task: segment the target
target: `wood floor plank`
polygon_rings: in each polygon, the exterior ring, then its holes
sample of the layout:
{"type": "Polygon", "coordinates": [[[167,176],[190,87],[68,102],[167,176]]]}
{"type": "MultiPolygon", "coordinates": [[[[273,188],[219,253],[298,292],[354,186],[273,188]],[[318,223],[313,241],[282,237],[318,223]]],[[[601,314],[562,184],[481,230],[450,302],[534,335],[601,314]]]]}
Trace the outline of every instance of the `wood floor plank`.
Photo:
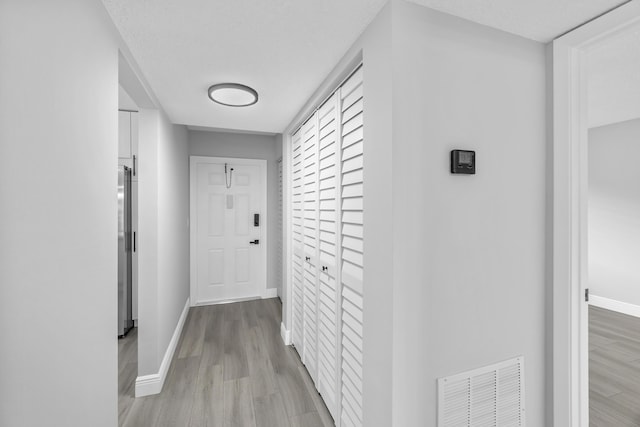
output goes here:
{"type": "Polygon", "coordinates": [[[322,398],[317,391],[309,374],[305,367],[299,367],[300,374],[304,382],[307,389],[308,394],[313,402],[317,413],[320,418],[324,427],[333,426],[334,422],[330,413],[325,403],[322,398]]]}
{"type": "Polygon", "coordinates": [[[251,394],[251,387],[249,378],[232,379],[224,382],[224,427],[256,427],[255,415],[253,405],[253,400],[251,394]]]}
{"type": "Polygon", "coordinates": [[[285,409],[282,397],[279,393],[276,393],[258,397],[254,397],[254,402],[255,416],[257,427],[290,427],[290,422],[285,409]]]}
{"type": "Polygon", "coordinates": [[[138,371],[137,354],[138,356],[137,345],[138,340],[137,335],[137,328],[132,328],[126,336],[118,340],[118,414],[119,426],[123,426],[135,402],[135,382],[138,371]]]}
{"type": "Polygon", "coordinates": [[[191,427],[215,427],[224,425],[224,392],[223,369],[222,365],[209,365],[205,363],[201,363],[194,398],[189,425],[191,427]]]}
{"type": "Polygon", "coordinates": [[[242,319],[232,319],[225,319],[224,355],[224,376],[225,380],[244,378],[249,376],[249,370],[247,356],[245,346],[243,340],[245,340],[247,334],[243,327],[242,319]]]}
{"type": "Polygon", "coordinates": [[[318,413],[316,412],[307,413],[295,416],[290,419],[291,423],[291,427],[325,427],[318,413]]]}
{"type": "Polygon", "coordinates": [[[204,337],[207,320],[207,314],[206,307],[192,307],[188,317],[182,338],[182,342],[179,348],[178,358],[184,358],[198,356],[202,355],[204,337]]]}
{"type": "MultiPolygon", "coordinates": [[[[292,426],[327,427],[333,424],[319,395],[315,391],[295,349],[284,345],[280,336],[281,305],[278,299],[268,299],[229,304],[191,308],[162,392],[158,395],[132,399],[136,367],[121,365],[119,370],[124,381],[119,390],[119,398],[126,413],[119,418],[121,427],[172,427],[179,426],[202,427],[287,427],[292,426]]],[[[137,344],[123,342],[119,349],[119,356],[127,356],[137,364],[137,344]]],[[[620,352],[624,353],[626,349],[621,347],[620,352]]]]}
{"type": "Polygon", "coordinates": [[[198,375],[200,367],[200,357],[189,357],[191,358],[175,359],[169,372],[165,384],[165,394],[180,398],[189,396],[194,393],[196,384],[198,380],[198,375]]]}
{"type": "Polygon", "coordinates": [[[623,427],[640,426],[640,357],[640,319],[592,306],[589,310],[589,338],[590,342],[589,359],[589,367],[590,381],[589,385],[590,427],[623,427]]]}
{"type": "Polygon", "coordinates": [[[309,412],[316,412],[315,405],[309,394],[302,378],[296,366],[290,366],[288,369],[276,374],[276,378],[278,382],[278,387],[283,399],[288,416],[300,415],[309,412]]]}
{"type": "Polygon", "coordinates": [[[168,375],[161,398],[161,409],[157,421],[157,427],[171,427],[181,425],[186,425],[185,421],[190,419],[198,377],[200,362],[200,357],[181,358],[174,359],[173,368],[168,375]]]}
{"type": "Polygon", "coordinates": [[[136,398],[134,403],[128,416],[124,422],[124,427],[154,427],[156,426],[162,403],[162,396],[158,395],[153,396],[136,398]]]}
{"type": "Polygon", "coordinates": [[[275,377],[275,372],[270,359],[266,350],[265,342],[258,328],[251,328],[247,333],[247,338],[246,346],[252,389],[252,393],[254,397],[270,395],[277,392],[277,381],[275,377]]]}

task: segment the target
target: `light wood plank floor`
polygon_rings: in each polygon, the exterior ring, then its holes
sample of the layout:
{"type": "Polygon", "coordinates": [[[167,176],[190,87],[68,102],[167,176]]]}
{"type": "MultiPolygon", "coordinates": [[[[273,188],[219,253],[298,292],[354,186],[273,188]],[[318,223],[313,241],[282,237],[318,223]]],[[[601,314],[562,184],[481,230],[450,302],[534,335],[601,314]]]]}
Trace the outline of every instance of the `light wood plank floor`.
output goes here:
{"type": "Polygon", "coordinates": [[[590,397],[590,427],[640,427],[640,319],[604,309],[591,306],[589,310],[589,333],[590,347],[589,351],[590,397]]]}
{"type": "Polygon", "coordinates": [[[119,420],[121,426],[130,410],[134,401],[134,396],[135,380],[137,376],[137,367],[138,353],[137,349],[138,343],[137,332],[137,328],[133,328],[124,338],[118,340],[118,370],[119,374],[118,383],[118,398],[119,420]]]}
{"type": "MultiPolygon", "coordinates": [[[[158,395],[134,399],[129,410],[121,408],[120,425],[126,427],[204,427],[330,427],[334,424],[321,398],[315,390],[308,374],[295,350],[283,345],[280,335],[281,305],[279,299],[269,299],[191,308],[162,393],[158,395]]],[[[122,396],[120,402],[128,403],[122,396]]]]}

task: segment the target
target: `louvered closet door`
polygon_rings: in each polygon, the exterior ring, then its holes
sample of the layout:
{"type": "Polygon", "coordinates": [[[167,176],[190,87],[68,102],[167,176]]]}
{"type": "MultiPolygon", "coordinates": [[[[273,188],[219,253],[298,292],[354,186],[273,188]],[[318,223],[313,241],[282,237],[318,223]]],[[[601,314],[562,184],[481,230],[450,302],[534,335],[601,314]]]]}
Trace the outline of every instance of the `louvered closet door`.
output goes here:
{"type": "Polygon", "coordinates": [[[363,153],[363,71],[361,67],[345,82],[340,91],[341,105],[340,193],[339,199],[341,208],[340,231],[341,251],[340,255],[341,277],[341,378],[341,427],[362,426],[362,386],[363,312],[363,153]]]}
{"type": "Polygon", "coordinates": [[[319,260],[320,268],[319,272],[318,327],[318,376],[317,387],[334,419],[337,419],[338,361],[338,331],[337,322],[338,300],[336,281],[337,273],[337,213],[336,209],[337,185],[337,152],[338,138],[337,95],[334,94],[318,111],[319,145],[319,260]]]}
{"type": "Polygon", "coordinates": [[[293,310],[292,321],[292,342],[301,356],[303,353],[304,311],[303,307],[304,301],[304,270],[305,266],[303,242],[303,217],[304,213],[303,208],[304,187],[303,180],[303,148],[301,131],[300,130],[292,136],[292,203],[293,207],[292,222],[293,244],[292,251],[293,255],[292,270],[292,306],[293,310]]]}
{"type": "Polygon", "coordinates": [[[315,115],[302,126],[303,150],[303,182],[304,186],[303,219],[304,274],[304,318],[303,349],[302,360],[315,383],[317,376],[317,286],[317,264],[318,194],[318,156],[316,116],[315,115]]]}

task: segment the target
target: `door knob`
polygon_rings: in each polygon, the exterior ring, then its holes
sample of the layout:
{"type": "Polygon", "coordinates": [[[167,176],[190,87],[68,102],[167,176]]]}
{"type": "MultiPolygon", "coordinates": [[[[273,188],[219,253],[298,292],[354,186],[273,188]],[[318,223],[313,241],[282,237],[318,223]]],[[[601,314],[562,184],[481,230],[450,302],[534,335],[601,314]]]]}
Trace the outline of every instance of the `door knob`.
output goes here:
{"type": "Polygon", "coordinates": [[[327,271],[328,269],[328,267],[326,266],[322,266],[322,271],[327,271]]]}
{"type": "Polygon", "coordinates": [[[251,241],[248,243],[257,245],[259,244],[259,240],[257,239],[253,240],[255,241],[251,241]]]}
{"type": "Polygon", "coordinates": [[[311,258],[307,256],[306,258],[305,256],[305,260],[307,261],[310,261],[311,258]]]}

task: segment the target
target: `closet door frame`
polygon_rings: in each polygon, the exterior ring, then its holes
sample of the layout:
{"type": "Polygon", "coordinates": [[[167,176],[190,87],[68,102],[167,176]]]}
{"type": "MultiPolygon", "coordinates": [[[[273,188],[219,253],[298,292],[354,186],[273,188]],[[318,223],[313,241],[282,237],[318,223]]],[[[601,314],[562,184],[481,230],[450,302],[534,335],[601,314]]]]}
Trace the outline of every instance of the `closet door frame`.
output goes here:
{"type": "MultiPolygon", "coordinates": [[[[319,107],[336,92],[339,110],[341,106],[340,88],[353,74],[358,68],[363,67],[363,59],[362,50],[354,53],[353,57],[343,63],[341,68],[335,70],[316,92],[283,133],[283,180],[285,186],[283,190],[284,206],[283,248],[284,268],[283,299],[283,308],[281,328],[281,337],[285,345],[292,345],[293,321],[293,254],[294,250],[293,239],[293,190],[292,186],[293,174],[292,164],[293,158],[293,136],[311,116],[315,114],[319,107]]],[[[337,325],[341,325],[342,321],[340,301],[342,297],[341,263],[339,258],[342,250],[339,235],[341,212],[340,199],[336,199],[336,213],[338,233],[336,240],[336,319],[337,325]]],[[[336,378],[338,414],[335,420],[336,427],[340,427],[340,407],[342,386],[341,382],[342,350],[341,336],[338,332],[336,378]]],[[[342,136],[340,123],[338,123],[337,150],[336,156],[337,168],[336,185],[339,190],[342,185],[340,172],[342,136]]],[[[340,111],[338,111],[337,121],[340,122],[340,111]]]]}

